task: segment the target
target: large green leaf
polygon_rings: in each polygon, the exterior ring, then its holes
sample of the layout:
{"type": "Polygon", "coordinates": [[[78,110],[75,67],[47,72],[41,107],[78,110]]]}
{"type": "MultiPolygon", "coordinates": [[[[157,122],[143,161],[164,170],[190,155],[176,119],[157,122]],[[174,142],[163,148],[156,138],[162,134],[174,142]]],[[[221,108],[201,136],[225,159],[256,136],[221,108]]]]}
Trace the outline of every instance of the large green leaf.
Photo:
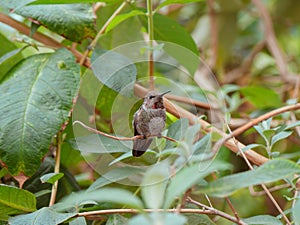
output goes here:
{"type": "MultiPolygon", "coordinates": [[[[199,52],[195,42],[190,34],[180,25],[176,21],[169,18],[163,15],[156,13],[153,18],[154,26],[154,39],[162,42],[164,46],[164,50],[174,58],[189,71],[192,76],[199,65],[200,61],[198,55],[199,57],[199,52]]],[[[147,28],[147,21],[146,17],[142,16],[140,18],[145,28],[147,28]]]]}
{"type": "Polygon", "coordinates": [[[15,187],[3,185],[1,183],[0,188],[0,217],[2,217],[10,215],[18,214],[26,212],[32,212],[36,210],[36,199],[34,195],[28,191],[20,189],[15,187]]]}
{"type": "Polygon", "coordinates": [[[277,218],[269,215],[258,215],[260,216],[256,216],[245,219],[243,219],[244,222],[250,225],[282,225],[281,221],[277,218]]]}
{"type": "Polygon", "coordinates": [[[22,215],[15,217],[14,217],[9,220],[9,224],[14,225],[23,225],[27,224],[38,225],[40,224],[47,225],[59,224],[75,216],[77,214],[75,213],[58,213],[53,210],[53,209],[45,207],[46,208],[42,208],[37,211],[30,214],[22,215]]]}
{"type": "MultiPolygon", "coordinates": [[[[8,53],[18,48],[17,47],[17,46],[10,41],[6,36],[1,33],[0,34],[0,44],[1,42],[0,55],[1,57],[7,53],[8,53]]],[[[1,2],[0,4],[1,6],[1,2]]]]}
{"type": "Polygon", "coordinates": [[[186,4],[190,3],[204,1],[202,0],[167,0],[163,2],[157,7],[156,11],[157,10],[165,6],[172,4],[186,4]]]}
{"type": "Polygon", "coordinates": [[[149,168],[146,172],[143,179],[141,190],[142,196],[145,203],[148,208],[158,209],[161,208],[164,200],[165,190],[167,185],[168,179],[170,176],[170,166],[166,163],[159,163],[161,164],[156,164],[149,168]]]}
{"type": "Polygon", "coordinates": [[[15,67],[10,73],[11,78],[0,85],[0,157],[7,167],[10,173],[16,175],[22,172],[26,175],[31,176],[38,168],[42,160],[50,145],[52,137],[60,130],[61,124],[66,121],[73,104],[71,100],[76,96],[79,85],[80,74],[79,67],[75,62],[75,58],[70,52],[65,49],[61,49],[52,54],[42,54],[32,56],[24,60],[15,67]]]}
{"type": "Polygon", "coordinates": [[[292,213],[295,224],[296,225],[300,225],[300,213],[299,215],[300,209],[300,200],[298,195],[298,199],[292,209],[292,213]]]}
{"type": "Polygon", "coordinates": [[[9,71],[10,70],[19,62],[24,59],[22,52],[25,48],[18,48],[20,49],[16,49],[8,53],[7,53],[0,58],[0,84],[5,77],[9,71]]]}
{"type": "Polygon", "coordinates": [[[245,98],[258,108],[262,109],[267,108],[274,107],[278,107],[281,105],[281,101],[278,94],[273,90],[272,89],[259,86],[248,86],[250,87],[245,87],[240,89],[241,93],[245,96],[245,98]]]}
{"type": "Polygon", "coordinates": [[[49,29],[63,36],[72,41],[76,42],[80,42],[84,39],[88,37],[94,37],[96,33],[94,26],[94,18],[91,6],[87,4],[62,4],[58,5],[31,5],[25,6],[21,8],[16,8],[15,12],[25,17],[28,17],[38,21],[40,24],[45,26],[49,29]]]}
{"type": "Polygon", "coordinates": [[[177,197],[181,195],[195,184],[199,183],[199,181],[213,172],[222,170],[226,170],[230,168],[230,165],[226,163],[218,161],[214,160],[216,161],[210,162],[206,162],[185,167],[178,172],[171,180],[171,181],[167,188],[166,196],[164,204],[164,208],[169,208],[173,202],[176,198],[177,197]]]}
{"type": "Polygon", "coordinates": [[[155,224],[172,225],[182,225],[186,224],[187,219],[182,215],[181,214],[169,213],[149,213],[151,214],[147,215],[142,214],[134,217],[128,221],[128,225],[151,225],[155,224]]]}
{"type": "Polygon", "coordinates": [[[108,26],[106,30],[106,32],[108,32],[118,25],[119,24],[129,18],[139,15],[145,15],[145,12],[144,12],[140,10],[133,10],[128,13],[122,14],[115,17],[108,26]]]}
{"type": "Polygon", "coordinates": [[[86,192],[88,191],[83,191],[75,193],[64,198],[60,203],[56,205],[56,209],[64,211],[73,208],[77,209],[81,206],[87,204],[104,202],[117,203],[117,204],[129,206],[133,208],[142,209],[143,207],[141,200],[130,192],[126,190],[117,188],[103,188],[97,190],[86,192]]]}
{"type": "Polygon", "coordinates": [[[210,183],[206,186],[200,187],[200,192],[208,194],[213,196],[222,197],[227,196],[233,193],[237,190],[242,188],[260,184],[265,183],[273,182],[282,179],[286,178],[300,172],[300,166],[293,162],[288,160],[282,159],[275,159],[267,162],[261,166],[256,169],[223,177],[217,180],[210,183]]]}
{"type": "Polygon", "coordinates": [[[143,171],[142,169],[133,167],[119,167],[111,170],[104,174],[93,183],[87,190],[88,191],[93,191],[102,187],[108,184],[122,180],[140,172],[143,171]]]}
{"type": "Polygon", "coordinates": [[[137,72],[135,65],[131,62],[129,58],[118,53],[113,51],[108,51],[104,53],[104,52],[98,49],[99,50],[94,51],[92,57],[93,62],[92,69],[95,75],[103,84],[117,92],[122,92],[120,93],[127,96],[131,96],[133,92],[133,87],[136,77],[137,72]]]}

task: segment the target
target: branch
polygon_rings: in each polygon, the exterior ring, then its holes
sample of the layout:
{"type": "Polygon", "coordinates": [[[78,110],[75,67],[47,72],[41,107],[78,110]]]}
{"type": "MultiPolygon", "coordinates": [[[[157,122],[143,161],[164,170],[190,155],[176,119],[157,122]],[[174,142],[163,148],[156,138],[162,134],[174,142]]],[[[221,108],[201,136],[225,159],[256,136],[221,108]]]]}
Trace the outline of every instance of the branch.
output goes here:
{"type": "MultiPolygon", "coordinates": [[[[131,137],[118,137],[111,135],[108,134],[95,129],[90,127],[86,125],[80,121],[74,121],[72,125],[79,124],[88,130],[94,133],[100,134],[101,135],[115,140],[124,141],[132,141],[136,139],[143,139],[145,138],[144,135],[138,135],[131,137]]],[[[170,137],[165,136],[161,136],[161,137],[173,142],[177,142],[178,141],[170,137]]],[[[149,136],[152,137],[158,137],[156,136],[149,136]]]]}
{"type": "MultiPolygon", "coordinates": [[[[179,209],[179,213],[188,213],[203,214],[214,215],[218,215],[226,219],[241,225],[247,225],[247,224],[241,221],[238,222],[235,217],[233,217],[221,211],[217,210],[213,208],[208,207],[206,207],[210,209],[184,209],[179,209]]],[[[78,213],[77,215],[78,217],[85,216],[83,217],[88,217],[96,215],[118,214],[123,213],[127,213],[136,214],[141,212],[141,211],[134,209],[110,209],[108,210],[101,210],[86,212],[78,213]]],[[[174,213],[178,212],[178,209],[145,209],[142,211],[147,212],[169,212],[174,213]]]]}
{"type": "Polygon", "coordinates": [[[127,3],[127,1],[124,1],[116,10],[110,17],[103,26],[97,34],[96,36],[88,47],[86,51],[83,54],[80,60],[80,65],[82,65],[84,64],[87,57],[91,50],[94,48],[102,34],[104,33],[108,26],[111,22],[125,7],[127,3]]]}
{"type": "MultiPolygon", "coordinates": [[[[222,139],[218,141],[215,145],[213,149],[213,152],[216,153],[221,145],[222,145],[230,140],[230,139],[239,135],[245,131],[263,121],[275,116],[283,113],[286,112],[300,109],[300,103],[296,103],[298,104],[287,106],[285,106],[278,109],[276,109],[265,114],[255,119],[240,127],[236,129],[228,135],[222,139]]],[[[248,151],[244,152],[247,153],[247,152],[248,151]]]]}
{"type": "Polygon", "coordinates": [[[271,18],[266,8],[263,3],[259,0],[252,0],[253,5],[254,4],[261,15],[261,18],[264,24],[264,30],[266,41],[266,43],[270,51],[274,57],[276,62],[277,67],[280,75],[283,80],[290,83],[295,83],[297,79],[297,76],[295,76],[289,73],[285,58],[287,58],[286,57],[280,48],[278,43],[276,39],[271,18]]]}

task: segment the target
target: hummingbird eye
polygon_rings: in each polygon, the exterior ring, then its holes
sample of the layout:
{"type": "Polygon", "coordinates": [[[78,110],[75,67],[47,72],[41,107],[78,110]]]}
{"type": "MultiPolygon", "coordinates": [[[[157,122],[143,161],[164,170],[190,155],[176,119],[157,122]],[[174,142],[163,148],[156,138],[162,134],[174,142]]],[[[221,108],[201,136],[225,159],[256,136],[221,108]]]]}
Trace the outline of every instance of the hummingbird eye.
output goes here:
{"type": "Polygon", "coordinates": [[[149,95],[149,99],[152,99],[156,96],[151,95],[150,97],[149,95]]]}

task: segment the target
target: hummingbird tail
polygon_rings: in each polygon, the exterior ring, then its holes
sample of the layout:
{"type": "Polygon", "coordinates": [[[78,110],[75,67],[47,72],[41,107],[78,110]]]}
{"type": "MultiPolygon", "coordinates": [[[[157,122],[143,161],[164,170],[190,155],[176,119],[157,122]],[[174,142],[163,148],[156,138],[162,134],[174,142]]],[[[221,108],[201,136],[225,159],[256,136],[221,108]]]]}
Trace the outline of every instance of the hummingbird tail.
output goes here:
{"type": "Polygon", "coordinates": [[[133,145],[132,154],[134,157],[138,157],[144,154],[150,145],[152,141],[151,137],[146,139],[136,139],[133,141],[133,145]]]}

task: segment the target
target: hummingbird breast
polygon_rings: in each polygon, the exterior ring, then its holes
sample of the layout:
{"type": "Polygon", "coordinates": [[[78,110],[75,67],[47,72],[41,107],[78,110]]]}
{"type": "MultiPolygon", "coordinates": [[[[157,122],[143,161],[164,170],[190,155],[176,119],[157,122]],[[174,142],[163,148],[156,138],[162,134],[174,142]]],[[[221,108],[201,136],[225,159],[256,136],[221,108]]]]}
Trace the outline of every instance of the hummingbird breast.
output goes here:
{"type": "Polygon", "coordinates": [[[138,133],[147,136],[160,136],[160,135],[163,130],[165,126],[166,116],[166,110],[164,109],[148,109],[146,110],[141,110],[137,116],[139,121],[136,125],[136,129],[138,133]]]}

